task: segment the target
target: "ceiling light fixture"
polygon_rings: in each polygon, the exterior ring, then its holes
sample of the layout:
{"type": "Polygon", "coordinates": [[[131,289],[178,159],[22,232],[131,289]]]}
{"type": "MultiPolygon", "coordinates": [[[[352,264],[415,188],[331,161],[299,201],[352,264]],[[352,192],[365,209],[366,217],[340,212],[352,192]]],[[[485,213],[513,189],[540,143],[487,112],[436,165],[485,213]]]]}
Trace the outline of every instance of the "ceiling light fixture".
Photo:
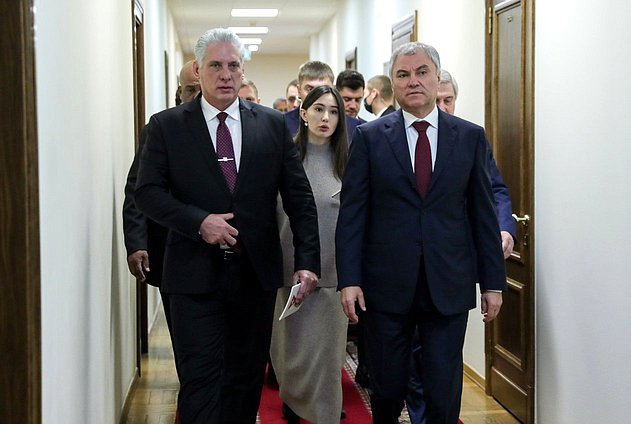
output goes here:
{"type": "Polygon", "coordinates": [[[242,43],[247,45],[254,44],[258,45],[262,43],[262,39],[260,38],[256,38],[240,37],[240,39],[242,43]]]}
{"type": "Polygon", "coordinates": [[[251,27],[229,27],[228,29],[238,34],[266,34],[270,31],[268,27],[259,27],[253,26],[251,27]]]}
{"type": "Polygon", "coordinates": [[[259,50],[259,46],[257,45],[248,45],[248,50],[252,52],[255,52],[259,50]]]}
{"type": "Polygon", "coordinates": [[[278,14],[278,9],[231,9],[231,16],[234,17],[259,18],[257,17],[276,17],[278,14]]]}

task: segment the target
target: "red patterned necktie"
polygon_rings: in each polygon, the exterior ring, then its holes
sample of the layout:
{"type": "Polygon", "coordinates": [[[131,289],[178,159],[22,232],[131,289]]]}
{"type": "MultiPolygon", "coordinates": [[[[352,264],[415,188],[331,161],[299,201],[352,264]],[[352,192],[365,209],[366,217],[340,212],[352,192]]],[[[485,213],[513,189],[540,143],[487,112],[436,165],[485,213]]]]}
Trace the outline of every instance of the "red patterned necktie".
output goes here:
{"type": "Polygon", "coordinates": [[[415,151],[415,171],[417,187],[420,195],[424,199],[427,193],[431,179],[432,171],[432,162],[430,144],[426,132],[426,130],[430,124],[426,121],[417,121],[412,124],[418,133],[418,136],[415,151]]]}
{"type": "Polygon", "coordinates": [[[219,164],[231,193],[233,193],[236,183],[237,175],[237,171],[232,139],[228,128],[225,122],[228,115],[226,112],[220,112],[217,116],[219,120],[219,124],[217,128],[216,137],[216,150],[219,164]]]}

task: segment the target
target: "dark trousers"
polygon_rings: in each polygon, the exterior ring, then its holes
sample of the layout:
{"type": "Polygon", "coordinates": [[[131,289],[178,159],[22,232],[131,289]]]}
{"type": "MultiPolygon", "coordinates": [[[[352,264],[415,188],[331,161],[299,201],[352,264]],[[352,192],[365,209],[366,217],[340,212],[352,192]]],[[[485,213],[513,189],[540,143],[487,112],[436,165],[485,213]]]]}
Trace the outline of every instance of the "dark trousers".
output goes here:
{"type": "Polygon", "coordinates": [[[217,273],[220,288],[212,294],[170,295],[170,300],[174,347],[176,354],[181,386],[178,401],[180,424],[219,424],[232,423],[255,424],[269,349],[276,292],[261,290],[248,260],[233,258],[222,263],[217,273]]]}
{"type": "Polygon", "coordinates": [[[410,377],[408,385],[408,391],[405,402],[411,424],[426,424],[425,413],[425,402],[423,394],[423,389],[421,377],[421,368],[420,364],[422,355],[422,351],[420,343],[420,339],[417,331],[415,331],[412,343],[412,359],[410,365],[410,377]]]}
{"type": "MultiPolygon", "coordinates": [[[[170,294],[165,293],[160,290],[161,300],[162,298],[163,308],[165,313],[165,317],[168,329],[172,344],[173,346],[173,333],[171,317],[170,294]]],[[[174,358],[176,366],[176,370],[179,379],[179,373],[177,365],[177,355],[174,349],[174,358]]]]}
{"type": "Polygon", "coordinates": [[[376,311],[368,309],[364,315],[366,344],[372,391],[371,404],[374,424],[396,424],[408,391],[413,335],[417,328],[422,352],[420,360],[420,373],[426,406],[425,417],[427,424],[457,424],[460,410],[462,387],[462,351],[468,316],[468,312],[447,316],[440,314],[432,304],[427,287],[424,268],[421,264],[420,276],[415,295],[415,305],[408,314],[395,314],[376,311]]]}

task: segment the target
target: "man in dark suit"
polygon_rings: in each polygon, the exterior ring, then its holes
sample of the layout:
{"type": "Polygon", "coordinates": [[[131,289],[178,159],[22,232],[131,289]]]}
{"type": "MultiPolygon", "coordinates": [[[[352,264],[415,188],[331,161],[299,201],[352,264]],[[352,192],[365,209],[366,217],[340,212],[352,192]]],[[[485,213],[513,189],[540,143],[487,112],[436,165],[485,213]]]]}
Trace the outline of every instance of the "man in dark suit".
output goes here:
{"type": "Polygon", "coordinates": [[[345,112],[346,115],[358,119],[362,124],[368,121],[366,121],[358,116],[363,98],[365,86],[365,81],[363,75],[356,70],[346,69],[338,74],[335,83],[335,87],[339,92],[344,102],[345,112]]]}
{"type": "MultiPolygon", "coordinates": [[[[302,64],[299,70],[298,81],[298,88],[301,99],[304,99],[310,91],[319,86],[326,85],[333,86],[334,76],[333,72],[328,64],[318,61],[312,61],[302,64]]],[[[285,115],[287,127],[293,138],[298,133],[299,123],[299,115],[300,107],[289,111],[285,115]]],[[[356,127],[360,124],[359,120],[346,114],[345,118],[346,122],[347,136],[350,142],[353,133],[356,127]]]]}
{"type": "MultiPolygon", "coordinates": [[[[501,176],[490,149],[487,161],[499,225],[503,251],[505,260],[511,255],[516,237],[516,228],[515,221],[512,216],[512,206],[507,187],[501,176]]],[[[416,333],[413,343],[413,357],[409,387],[409,391],[405,401],[411,424],[427,424],[424,416],[425,408],[421,379],[420,362],[422,350],[416,333]]],[[[458,94],[458,85],[456,81],[448,71],[441,69],[436,101],[437,107],[442,111],[451,115],[455,114],[455,107],[458,94]]]]}
{"type": "Polygon", "coordinates": [[[415,42],[402,45],[392,53],[391,74],[395,97],[402,110],[358,127],[353,138],[349,160],[342,183],[341,204],[336,236],[336,260],[343,309],[351,321],[364,320],[369,370],[371,374],[373,423],[396,423],[407,392],[412,336],[417,329],[423,347],[421,378],[425,392],[427,424],[457,423],[462,389],[462,354],[468,311],[476,306],[476,280],[480,284],[484,322],[490,322],[499,313],[506,284],[501,243],[486,160],[489,147],[482,128],[438,110],[436,100],[440,69],[439,55],[433,47],[415,42]]]}
{"type": "Polygon", "coordinates": [[[231,30],[219,28],[207,31],[196,44],[194,70],[200,81],[202,93],[195,101],[154,115],[148,125],[148,142],[142,154],[135,201],[141,211],[169,229],[165,255],[162,289],[170,295],[174,348],[176,352],[181,386],[178,402],[181,424],[202,423],[255,423],[270,340],[276,289],[282,285],[282,258],[276,216],[276,197],[280,194],[294,233],[296,280],[302,284],[295,301],[300,304],[315,287],[320,266],[317,218],[314,199],[297,151],[285,126],[283,115],[272,109],[238,99],[237,95],[243,75],[243,44],[231,30]]]}
{"type": "MultiPolygon", "coordinates": [[[[148,218],[138,210],[135,204],[135,190],[140,156],[148,135],[147,127],[143,127],[139,137],[139,145],[128,174],[125,190],[125,197],[123,207],[123,223],[124,239],[128,257],[128,267],[131,273],[139,280],[159,288],[162,278],[163,259],[167,234],[167,229],[148,218]]],[[[179,83],[176,95],[180,104],[189,102],[195,99],[200,91],[199,82],[193,71],[193,61],[189,61],[183,65],[179,75],[179,83]]],[[[171,331],[171,325],[168,295],[161,291],[161,295],[168,327],[171,331]]]]}

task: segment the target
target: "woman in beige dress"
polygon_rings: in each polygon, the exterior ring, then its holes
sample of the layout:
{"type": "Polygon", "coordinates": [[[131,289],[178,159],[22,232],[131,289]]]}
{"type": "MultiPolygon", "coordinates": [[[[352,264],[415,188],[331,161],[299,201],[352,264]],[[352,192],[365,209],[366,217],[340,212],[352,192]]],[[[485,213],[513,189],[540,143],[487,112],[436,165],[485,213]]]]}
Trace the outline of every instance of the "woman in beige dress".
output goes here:
{"type": "Polygon", "coordinates": [[[348,154],[343,101],[336,89],[329,86],[321,86],[312,90],[303,101],[300,112],[300,128],[295,140],[312,188],[317,208],[321,249],[321,274],[316,290],[307,297],[298,311],[280,321],[278,319],[288,299],[294,273],[292,236],[287,217],[279,207],[279,221],[285,271],[285,286],[278,291],[271,349],[271,360],[277,376],[283,407],[283,412],[289,424],[297,424],[300,418],[319,424],[339,424],[342,407],[341,373],[345,358],[346,337],[348,321],[342,310],[337,289],[334,234],[339,208],[339,191],[341,187],[341,178],[348,154]]]}

